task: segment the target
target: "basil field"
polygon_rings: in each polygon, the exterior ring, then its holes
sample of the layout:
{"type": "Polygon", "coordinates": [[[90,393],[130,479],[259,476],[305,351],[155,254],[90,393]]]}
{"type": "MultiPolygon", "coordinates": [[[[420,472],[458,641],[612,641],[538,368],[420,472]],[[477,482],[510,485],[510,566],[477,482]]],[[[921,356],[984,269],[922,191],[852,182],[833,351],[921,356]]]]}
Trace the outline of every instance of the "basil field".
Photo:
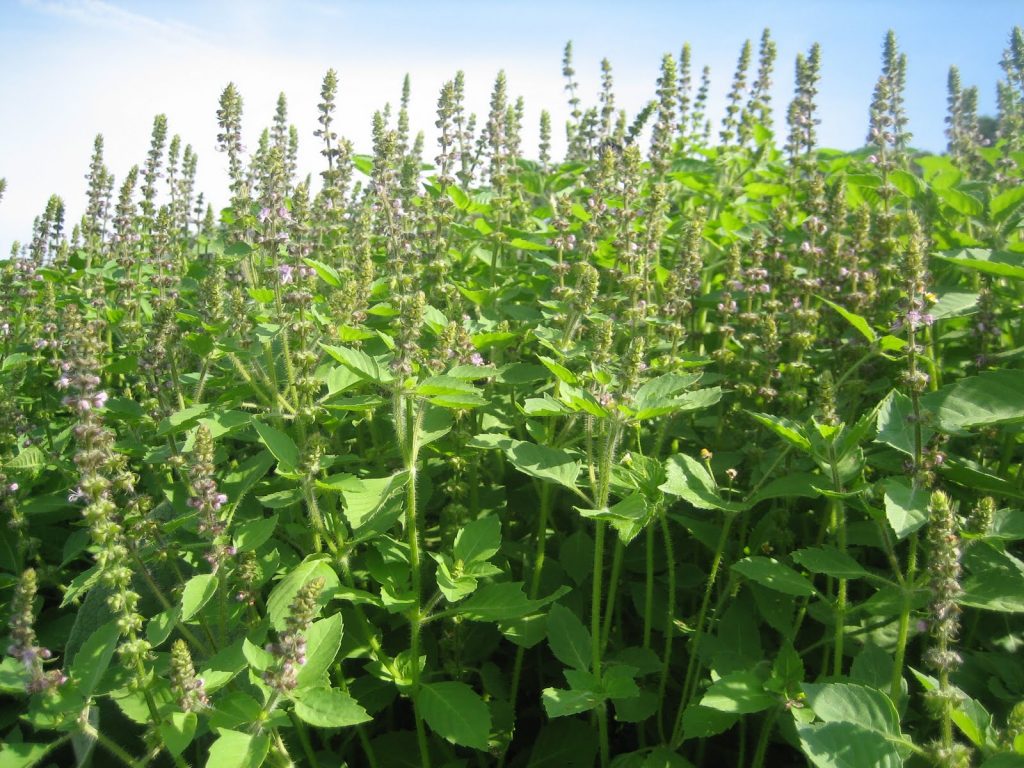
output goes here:
{"type": "Polygon", "coordinates": [[[818,146],[819,46],[796,55],[794,96],[787,105],[769,98],[778,53],[770,33],[742,48],[721,120],[708,120],[709,80],[685,48],[664,58],[647,106],[634,115],[617,109],[611,64],[602,62],[600,92],[582,93],[568,45],[563,69],[570,119],[563,127],[542,112],[538,152],[523,151],[524,105],[498,73],[487,114],[469,115],[461,71],[438,94],[435,146],[410,126],[408,79],[394,104],[373,115],[372,153],[362,153],[335,130],[345,74],[323,76],[315,136],[298,135],[284,95],[257,144],[242,147],[243,94],[231,83],[209,109],[225,173],[222,189],[197,190],[197,155],[158,114],[147,155],[121,179],[106,168],[102,135],[81,167],[89,182],[85,216],[72,222],[55,195],[0,270],[0,767],[605,768],[1024,767],[1024,85],[1024,31],[1007,36],[995,116],[979,115],[977,90],[949,71],[945,153],[915,151],[903,104],[907,59],[889,33],[859,151],[818,146]],[[319,167],[297,168],[299,141],[320,147],[319,167]],[[552,136],[564,131],[566,152],[555,157],[552,136]]]}

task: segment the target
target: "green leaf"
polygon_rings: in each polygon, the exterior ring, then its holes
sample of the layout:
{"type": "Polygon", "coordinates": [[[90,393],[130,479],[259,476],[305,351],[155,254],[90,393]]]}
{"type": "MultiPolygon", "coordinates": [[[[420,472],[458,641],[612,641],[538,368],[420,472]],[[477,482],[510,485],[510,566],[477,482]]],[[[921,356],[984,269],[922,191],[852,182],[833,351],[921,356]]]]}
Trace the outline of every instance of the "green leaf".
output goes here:
{"type": "Polygon", "coordinates": [[[191,743],[195,735],[197,724],[197,715],[192,712],[172,712],[169,720],[160,725],[159,730],[163,744],[172,755],[180,755],[191,743]]]}
{"type": "Polygon", "coordinates": [[[23,742],[5,743],[0,746],[0,768],[31,768],[36,765],[52,751],[53,747],[49,744],[43,744],[23,742]]]}
{"type": "Polygon", "coordinates": [[[120,635],[117,622],[111,622],[102,626],[90,635],[75,655],[71,665],[70,676],[77,684],[77,692],[86,700],[92,695],[106,671],[116,649],[120,635]]]}
{"type": "Polygon", "coordinates": [[[274,514],[269,517],[252,520],[238,525],[235,529],[234,544],[239,552],[250,552],[256,550],[271,537],[278,523],[278,515],[274,514]]]}
{"type": "Polygon", "coordinates": [[[332,287],[339,288],[342,284],[340,276],[337,270],[333,267],[320,261],[309,258],[302,259],[306,265],[312,267],[323,281],[332,287]]]}
{"type": "Polygon", "coordinates": [[[210,747],[205,768],[259,768],[263,763],[269,750],[271,734],[265,733],[255,736],[251,734],[229,729],[220,728],[218,737],[210,747]]]}
{"type": "Polygon", "coordinates": [[[386,367],[382,367],[376,359],[359,350],[329,345],[321,343],[321,347],[336,360],[349,368],[364,380],[379,384],[386,384],[394,380],[394,377],[386,367]]]}
{"type": "Polygon", "coordinates": [[[362,706],[347,693],[339,689],[322,687],[301,690],[296,696],[295,714],[305,722],[316,727],[329,728],[337,728],[353,726],[373,720],[362,706]]]}
{"type": "Polygon", "coordinates": [[[645,495],[639,492],[631,494],[609,508],[597,509],[587,509],[576,507],[577,511],[583,516],[588,518],[608,521],[616,531],[623,544],[629,544],[643,529],[650,520],[650,509],[645,495]]]}
{"type": "Polygon", "coordinates": [[[677,454],[667,459],[665,466],[667,481],[658,488],[664,492],[684,499],[696,507],[703,509],[714,509],[732,512],[742,511],[746,506],[740,503],[726,500],[719,494],[716,483],[704,465],[688,455],[677,454]]]}
{"type": "Polygon", "coordinates": [[[23,449],[13,458],[6,462],[6,468],[10,470],[28,472],[35,472],[45,467],[49,461],[46,456],[38,446],[31,445],[23,449]]]}
{"type": "Polygon", "coordinates": [[[698,705],[689,705],[684,712],[682,720],[683,732],[683,739],[703,738],[720,734],[731,728],[739,720],[739,715],[734,713],[709,708],[698,705]]]}
{"type": "Polygon", "coordinates": [[[211,408],[210,403],[200,403],[185,408],[174,413],[162,420],[158,426],[157,433],[159,435],[169,434],[181,431],[191,426],[203,415],[211,408]]]}
{"type": "Polygon", "coordinates": [[[952,187],[935,190],[940,199],[956,211],[967,216],[975,217],[980,216],[984,213],[984,205],[981,200],[967,193],[952,187]]]}
{"type": "MultiPolygon", "coordinates": [[[[959,688],[951,685],[950,689],[956,696],[951,714],[952,721],[969,740],[976,746],[982,748],[986,747],[990,730],[992,725],[992,718],[988,711],[976,700],[968,696],[959,688]]],[[[939,686],[937,679],[911,668],[909,669],[925,690],[929,692],[937,690],[939,686]]]]}
{"type": "Polygon", "coordinates": [[[550,688],[545,688],[542,692],[542,703],[549,718],[554,718],[573,715],[592,710],[603,702],[606,698],[601,692],[593,690],[569,690],[550,688]]]}
{"type": "Polygon", "coordinates": [[[817,295],[818,299],[833,309],[864,337],[869,343],[873,343],[878,339],[877,334],[864,317],[849,311],[837,304],[817,295]]]}
{"type": "Polygon", "coordinates": [[[1013,555],[986,542],[977,542],[965,551],[963,562],[967,575],[963,582],[963,593],[958,600],[961,604],[992,611],[1007,613],[1024,613],[1024,563],[1013,555]]]}
{"type": "Polygon", "coordinates": [[[501,521],[497,515],[492,515],[467,523],[457,534],[454,543],[454,558],[466,564],[485,561],[489,559],[499,551],[501,544],[501,521]]]}
{"type": "Polygon", "coordinates": [[[811,453],[811,443],[801,426],[789,419],[768,414],[747,411],[750,416],[791,445],[806,453],[811,453]]]}
{"type": "Polygon", "coordinates": [[[155,648],[159,647],[169,637],[175,626],[180,619],[181,611],[179,606],[176,606],[171,609],[163,611],[151,617],[146,625],[146,637],[148,642],[155,648]]]}
{"type": "Polygon", "coordinates": [[[389,529],[401,515],[403,507],[397,495],[407,487],[409,475],[403,471],[384,478],[365,478],[355,481],[354,487],[346,487],[342,492],[346,520],[355,532],[369,531],[374,532],[383,532],[389,529]]]}
{"type": "MultiPolygon", "coordinates": [[[[875,441],[889,446],[908,455],[912,455],[914,451],[913,407],[910,397],[896,390],[891,390],[879,405],[876,421],[877,432],[875,441]]],[[[921,424],[921,435],[922,443],[926,443],[935,432],[926,424],[921,424]]]]}
{"type": "Polygon", "coordinates": [[[533,613],[569,590],[564,587],[544,599],[532,600],[525,595],[522,582],[501,582],[486,585],[477,590],[474,594],[458,606],[457,613],[465,618],[476,621],[507,621],[520,618],[533,613]]]}
{"type": "Polygon", "coordinates": [[[512,440],[505,452],[512,464],[521,472],[545,481],[550,481],[571,489],[576,490],[576,481],[581,470],[581,464],[574,454],[567,451],[524,441],[512,440]]]}
{"type": "Polygon", "coordinates": [[[213,574],[200,574],[190,578],[184,587],[181,600],[181,621],[188,621],[199,612],[202,608],[215,594],[218,587],[218,577],[213,574]]]}
{"type": "Polygon", "coordinates": [[[998,220],[1005,217],[1000,215],[1005,212],[1010,211],[1020,202],[1024,201],[1024,187],[1018,186],[994,196],[990,201],[989,208],[991,215],[998,220]]]}
{"type": "Polygon", "coordinates": [[[980,768],[1024,768],[1024,752],[1021,747],[1022,738],[1018,734],[1014,743],[1015,753],[1006,753],[996,754],[981,764],[980,768]]]}
{"type": "Polygon", "coordinates": [[[337,655],[340,648],[343,634],[343,621],[340,612],[329,617],[312,623],[306,633],[306,662],[299,670],[296,677],[297,683],[300,688],[317,684],[327,672],[337,655]]]}
{"type": "Polygon", "coordinates": [[[937,320],[967,315],[976,309],[979,298],[979,294],[975,292],[947,291],[939,295],[938,301],[930,307],[930,313],[937,320]]]}
{"type": "Polygon", "coordinates": [[[900,737],[899,721],[896,709],[886,695],[872,688],[844,683],[827,684],[804,684],[803,688],[808,697],[808,704],[821,722],[810,724],[797,723],[796,728],[804,754],[819,768],[900,768],[903,762],[896,745],[891,741],[900,737]]]}
{"type": "Polygon", "coordinates": [[[593,768],[597,752],[597,745],[593,729],[586,723],[579,719],[551,721],[541,729],[535,740],[529,762],[529,768],[593,768]]]}
{"type": "Polygon", "coordinates": [[[277,460],[280,468],[292,474],[298,470],[299,460],[299,453],[298,448],[290,436],[273,427],[264,424],[257,420],[253,420],[252,424],[257,432],[260,440],[277,460]]]}
{"type": "Polygon", "coordinates": [[[427,378],[416,387],[415,393],[427,399],[433,404],[449,408],[472,408],[485,404],[485,400],[478,389],[467,381],[450,376],[440,375],[427,378]]]}
{"type": "Polygon", "coordinates": [[[472,688],[462,682],[448,681],[422,685],[416,697],[416,704],[423,718],[433,731],[451,743],[486,751],[491,728],[491,715],[488,706],[472,688]]]}
{"type": "Polygon", "coordinates": [[[557,378],[563,382],[572,386],[577,386],[579,382],[577,377],[568,369],[556,361],[548,357],[538,355],[538,358],[544,366],[548,368],[557,378]]]}
{"type": "Polygon", "coordinates": [[[757,556],[745,558],[733,564],[732,569],[745,577],[770,589],[794,596],[813,596],[817,591],[810,582],[794,570],[772,558],[757,556]]]}
{"type": "Polygon", "coordinates": [[[889,478],[883,483],[885,511],[887,519],[898,539],[902,539],[921,528],[928,520],[928,502],[929,494],[927,489],[913,487],[908,479],[902,478],[889,478]]]}
{"type": "Polygon", "coordinates": [[[964,378],[935,392],[924,395],[921,399],[922,406],[936,415],[941,429],[945,431],[956,431],[968,428],[1020,422],[1024,420],[1024,370],[990,370],[971,377],[964,378]]]}
{"type": "Polygon", "coordinates": [[[1024,254],[1016,252],[970,248],[957,251],[948,251],[944,253],[936,254],[936,257],[961,267],[993,275],[1018,279],[1024,279],[1024,254]]]}
{"type": "Polygon", "coordinates": [[[610,698],[618,700],[626,700],[635,698],[640,695],[640,690],[635,680],[639,670],[631,665],[621,664],[615,664],[604,667],[601,683],[605,694],[610,698]]]}
{"type": "Polygon", "coordinates": [[[548,643],[553,653],[562,663],[579,670],[588,670],[591,665],[591,635],[577,616],[570,610],[559,604],[554,604],[547,615],[547,631],[548,643]]]}
{"type": "Polygon", "coordinates": [[[325,582],[324,589],[321,593],[320,603],[325,602],[325,595],[338,587],[340,582],[336,573],[329,565],[330,556],[322,554],[316,554],[309,556],[293,569],[275,586],[267,600],[267,614],[274,629],[280,631],[286,628],[285,622],[288,615],[291,603],[300,589],[307,583],[315,578],[323,578],[325,582]]]}
{"type": "Polygon", "coordinates": [[[855,579],[869,575],[868,571],[849,555],[830,547],[809,547],[793,552],[791,556],[793,561],[814,573],[824,573],[836,578],[855,579]]]}
{"type": "Polygon", "coordinates": [[[735,671],[713,682],[701,700],[700,706],[725,712],[739,714],[748,714],[762,711],[775,705],[777,701],[775,697],[764,691],[762,678],[752,670],[735,671]]]}

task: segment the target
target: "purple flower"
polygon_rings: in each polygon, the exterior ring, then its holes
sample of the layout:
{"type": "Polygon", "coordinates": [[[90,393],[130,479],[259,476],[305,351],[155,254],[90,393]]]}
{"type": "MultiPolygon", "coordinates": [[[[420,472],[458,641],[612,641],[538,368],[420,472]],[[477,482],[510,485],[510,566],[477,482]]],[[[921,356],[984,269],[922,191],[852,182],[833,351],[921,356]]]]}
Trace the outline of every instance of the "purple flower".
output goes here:
{"type": "Polygon", "coordinates": [[[478,352],[474,352],[470,357],[470,363],[475,366],[484,366],[486,363],[484,359],[478,352]]]}
{"type": "Polygon", "coordinates": [[[268,207],[263,207],[258,215],[258,218],[261,223],[266,223],[269,219],[271,215],[271,209],[268,207]]]}
{"type": "Polygon", "coordinates": [[[278,267],[280,283],[283,284],[288,284],[292,282],[294,269],[291,265],[283,264],[278,267]]]}

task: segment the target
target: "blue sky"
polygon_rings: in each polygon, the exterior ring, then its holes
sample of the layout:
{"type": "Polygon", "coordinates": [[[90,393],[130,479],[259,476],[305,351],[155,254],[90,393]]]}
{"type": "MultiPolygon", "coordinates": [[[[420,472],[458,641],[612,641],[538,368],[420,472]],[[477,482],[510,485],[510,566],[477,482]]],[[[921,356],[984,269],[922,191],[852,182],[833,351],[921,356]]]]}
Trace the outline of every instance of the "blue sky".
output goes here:
{"type": "Polygon", "coordinates": [[[429,157],[433,155],[433,114],[440,85],[460,69],[466,72],[469,109],[484,113],[497,70],[506,70],[510,93],[526,100],[526,147],[533,151],[540,108],[551,110],[557,131],[566,115],[560,59],[565,41],[574,41],[576,73],[585,102],[595,102],[601,58],[612,61],[618,105],[633,113],[653,95],[661,56],[691,42],[696,68],[709,65],[712,73],[712,116],[717,119],[744,39],[758,40],[764,26],[770,27],[779,49],[774,92],[776,115],[782,116],[791,94],[794,57],[817,41],[823,48],[819,135],[823,145],[852,149],[863,142],[871,92],[879,71],[881,42],[888,27],[894,29],[909,60],[907,107],[917,147],[942,150],[947,68],[957,64],[965,84],[980,86],[982,113],[994,112],[998,62],[1012,26],[1024,24],[1024,4],[1017,0],[856,0],[700,0],[618,2],[537,0],[355,2],[249,0],[142,2],[123,0],[0,0],[0,172],[9,185],[0,207],[0,255],[5,255],[14,239],[28,240],[32,222],[52,192],[64,197],[72,221],[82,215],[86,172],[95,133],[105,134],[108,164],[118,180],[145,157],[153,115],[167,113],[170,129],[199,153],[199,185],[216,204],[225,201],[224,157],[215,151],[217,97],[227,82],[235,81],[245,98],[245,140],[251,147],[272,116],[277,94],[284,90],[303,141],[300,170],[316,174],[320,169],[314,130],[322,74],[331,66],[340,74],[338,130],[367,152],[372,111],[397,100],[405,72],[412,77],[411,125],[427,132],[429,157]]]}

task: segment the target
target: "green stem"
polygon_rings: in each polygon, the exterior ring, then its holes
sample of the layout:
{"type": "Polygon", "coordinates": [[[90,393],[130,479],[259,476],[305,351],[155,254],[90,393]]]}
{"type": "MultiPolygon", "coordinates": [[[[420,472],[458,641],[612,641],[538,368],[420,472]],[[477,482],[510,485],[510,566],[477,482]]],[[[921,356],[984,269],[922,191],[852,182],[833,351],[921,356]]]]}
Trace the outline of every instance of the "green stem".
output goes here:
{"type": "Polygon", "coordinates": [[[664,705],[669,674],[675,631],[675,609],[676,587],[674,549],[665,509],[659,509],[658,516],[665,552],[665,559],[667,571],[667,580],[668,598],[666,602],[666,609],[662,668],[658,691],[659,705],[657,720],[660,741],[665,742],[664,723],[664,705]]]}
{"type": "Polygon", "coordinates": [[[681,742],[683,714],[696,687],[701,665],[698,660],[709,605],[719,569],[722,561],[729,534],[735,515],[727,512],[713,558],[696,624],[694,637],[691,643],[690,657],[675,721],[671,743],[676,749],[681,742]]]}
{"type": "Polygon", "coordinates": [[[890,689],[890,698],[897,703],[902,693],[902,685],[903,679],[902,672],[909,632],[910,616],[912,607],[913,587],[915,579],[917,566],[917,532],[910,535],[906,572],[904,578],[901,613],[899,618],[897,642],[894,657],[890,689]]]}
{"type": "Polygon", "coordinates": [[[418,743],[422,768],[430,768],[430,757],[424,721],[417,702],[421,681],[421,675],[419,662],[422,618],[422,581],[417,512],[418,426],[418,416],[413,398],[398,391],[396,395],[396,414],[401,411],[401,418],[396,419],[396,427],[399,431],[399,438],[403,445],[403,456],[406,470],[408,474],[406,506],[406,530],[409,548],[409,557],[414,604],[409,613],[410,628],[411,690],[418,743]]]}
{"type": "MultiPolygon", "coordinates": [[[[554,497],[554,487],[547,483],[541,485],[540,500],[540,508],[535,536],[535,553],[528,595],[530,600],[535,600],[539,591],[546,551],[547,523],[554,497]]],[[[513,667],[512,680],[509,700],[514,707],[517,702],[525,651],[524,646],[518,646],[513,667]]],[[[499,760],[499,768],[504,765],[507,753],[507,749],[499,760]]]]}
{"type": "Polygon", "coordinates": [[[298,736],[301,747],[309,763],[310,768],[319,768],[319,764],[311,742],[306,724],[292,711],[288,712],[290,718],[298,736]]]}
{"type": "Polygon", "coordinates": [[[606,649],[609,641],[615,605],[616,603],[625,547],[621,540],[617,538],[614,552],[611,572],[609,580],[609,587],[606,595],[601,642],[602,651],[606,649]]]}
{"type": "Polygon", "coordinates": [[[646,531],[645,552],[645,580],[644,611],[642,637],[642,646],[645,650],[650,647],[651,641],[654,588],[654,555],[655,531],[653,524],[649,524],[646,531]]]}
{"type": "Polygon", "coordinates": [[[766,716],[763,722],[756,747],[751,768],[763,768],[765,757],[771,734],[781,708],[776,707],[766,716]]]}

